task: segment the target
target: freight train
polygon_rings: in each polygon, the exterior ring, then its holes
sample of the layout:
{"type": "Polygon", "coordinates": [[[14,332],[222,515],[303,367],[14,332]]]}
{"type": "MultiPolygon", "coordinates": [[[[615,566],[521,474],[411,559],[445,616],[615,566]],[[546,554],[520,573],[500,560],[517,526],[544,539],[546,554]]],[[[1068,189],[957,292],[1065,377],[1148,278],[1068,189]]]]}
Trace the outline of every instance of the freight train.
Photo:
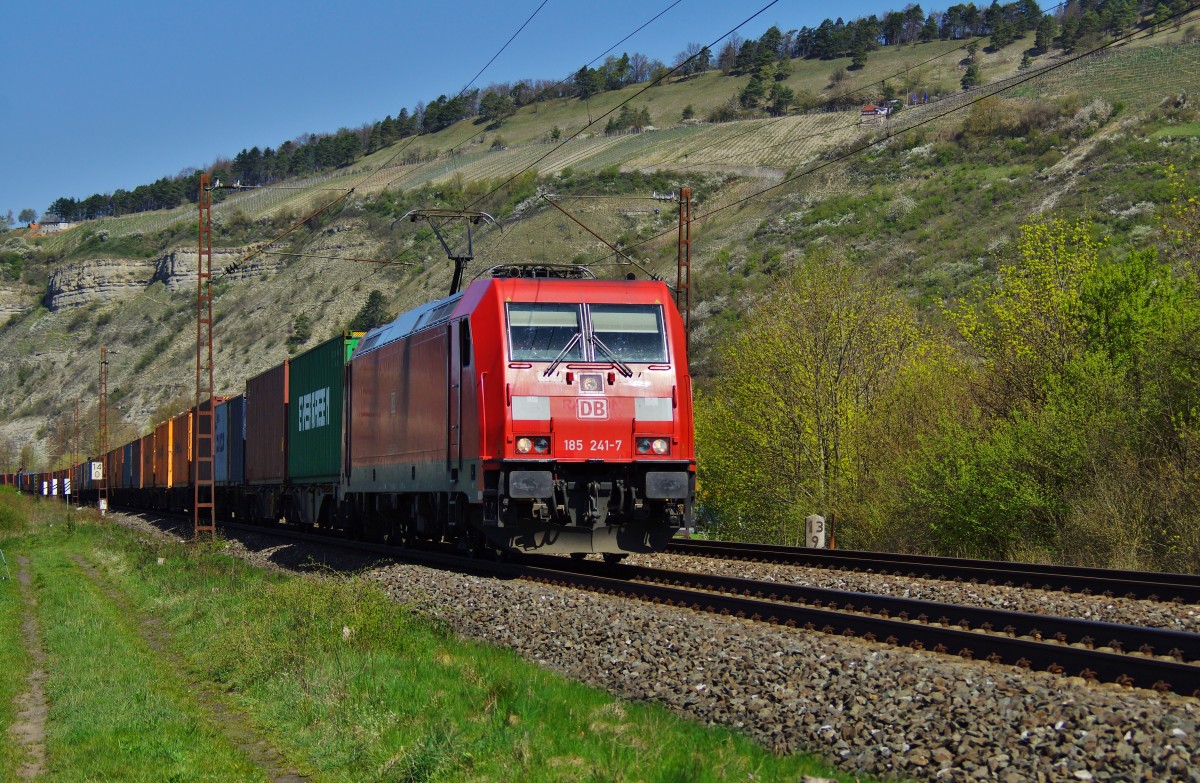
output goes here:
{"type": "MultiPolygon", "coordinates": [[[[213,400],[215,497],[219,515],[259,524],[290,523],[403,545],[417,540],[454,542],[473,552],[604,553],[607,558],[660,549],[694,517],[695,471],[691,389],[683,322],[663,282],[536,276],[508,267],[473,282],[461,293],[428,303],[366,333],[343,333],[247,381],[243,393],[213,400]]],[[[88,462],[101,462],[113,505],[178,511],[190,509],[194,497],[195,409],[161,423],[147,434],[88,462]]],[[[67,478],[84,499],[97,497],[99,485],[87,463],[57,473],[4,475],[3,481],[37,493],[62,493],[67,478]]]]}

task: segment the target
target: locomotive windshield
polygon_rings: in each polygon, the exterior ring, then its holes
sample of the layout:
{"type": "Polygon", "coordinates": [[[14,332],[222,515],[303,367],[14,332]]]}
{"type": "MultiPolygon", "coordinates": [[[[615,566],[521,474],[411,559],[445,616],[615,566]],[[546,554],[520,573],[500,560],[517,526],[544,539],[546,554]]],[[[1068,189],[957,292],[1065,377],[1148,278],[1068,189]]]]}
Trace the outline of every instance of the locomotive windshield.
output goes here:
{"type": "Polygon", "coordinates": [[[590,305],[592,334],[619,359],[625,362],[646,363],[667,362],[667,356],[663,330],[661,306],[656,305],[590,305]]]}
{"type": "MultiPolygon", "coordinates": [[[[515,361],[554,361],[582,330],[580,305],[529,303],[508,303],[510,358],[515,361]]],[[[576,339],[568,352],[560,358],[564,360],[583,360],[583,343],[576,339]]]]}
{"type": "Polygon", "coordinates": [[[661,305],[639,305],[595,304],[582,306],[574,304],[508,303],[508,324],[511,361],[606,361],[642,363],[668,362],[661,305]]]}

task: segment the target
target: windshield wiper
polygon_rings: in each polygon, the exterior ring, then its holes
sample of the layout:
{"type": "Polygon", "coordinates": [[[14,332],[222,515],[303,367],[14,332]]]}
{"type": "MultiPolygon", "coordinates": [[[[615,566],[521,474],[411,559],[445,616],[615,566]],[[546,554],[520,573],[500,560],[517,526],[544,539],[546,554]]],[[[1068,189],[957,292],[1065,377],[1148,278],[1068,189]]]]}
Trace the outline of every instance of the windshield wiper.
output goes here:
{"type": "Polygon", "coordinates": [[[631,377],[633,374],[632,370],[610,349],[593,333],[589,333],[589,337],[592,342],[599,350],[616,368],[624,377],[631,377]]]}
{"type": "Polygon", "coordinates": [[[582,340],[582,332],[576,332],[555,358],[550,366],[544,371],[543,376],[546,377],[550,376],[564,360],[566,356],[571,350],[575,346],[582,340]]]}

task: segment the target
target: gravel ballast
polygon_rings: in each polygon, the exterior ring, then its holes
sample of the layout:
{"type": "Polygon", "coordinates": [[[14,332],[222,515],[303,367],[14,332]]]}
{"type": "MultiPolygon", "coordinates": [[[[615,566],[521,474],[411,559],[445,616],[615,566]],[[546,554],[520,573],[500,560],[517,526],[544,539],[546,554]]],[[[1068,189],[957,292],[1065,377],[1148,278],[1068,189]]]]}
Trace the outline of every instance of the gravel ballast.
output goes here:
{"type": "MultiPolygon", "coordinates": [[[[340,568],[365,567],[364,574],[411,608],[444,621],[463,636],[509,647],[530,660],[629,699],[656,701],[698,722],[733,726],[779,752],[820,752],[848,771],[931,781],[1200,781],[1200,700],[1102,684],[841,637],[765,625],[518,580],[506,581],[397,563],[239,534],[245,543],[230,541],[230,550],[254,562],[276,568],[310,565],[314,558],[340,568]]],[[[979,591],[980,585],[953,585],[979,591]]]]}

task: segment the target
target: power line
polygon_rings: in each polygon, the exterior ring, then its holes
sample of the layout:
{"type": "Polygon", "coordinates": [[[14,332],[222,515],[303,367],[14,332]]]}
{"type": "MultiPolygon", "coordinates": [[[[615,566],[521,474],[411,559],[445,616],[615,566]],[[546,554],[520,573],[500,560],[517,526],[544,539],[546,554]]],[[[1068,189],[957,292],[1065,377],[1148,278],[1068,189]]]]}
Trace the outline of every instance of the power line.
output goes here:
{"type": "MultiPolygon", "coordinates": [[[[806,135],[789,137],[779,142],[757,148],[757,151],[769,150],[809,139],[822,137],[840,131],[860,126],[862,122],[853,122],[806,135]]],[[[725,157],[706,160],[701,162],[686,164],[680,168],[684,170],[729,160],[745,155],[746,153],[739,152],[725,157]]],[[[683,155],[688,157],[718,144],[714,143],[688,152],[683,155]]],[[[724,140],[726,143],[747,134],[743,133],[724,140]]],[[[761,131],[765,126],[759,125],[752,131],[761,131]]],[[[806,116],[804,115],[790,115],[794,116],[806,116]]]]}
{"type": "Polygon", "coordinates": [[[459,96],[463,95],[466,91],[506,49],[512,42],[525,28],[542,9],[546,5],[549,0],[544,0],[517,30],[468,83],[460,92],[459,96]]]}
{"type": "MultiPolygon", "coordinates": [[[[986,36],[976,36],[976,37],[942,53],[915,64],[907,66],[899,71],[869,84],[863,85],[831,97],[819,104],[820,108],[828,109],[836,106],[842,101],[856,94],[876,86],[881,86],[890,80],[912,71],[967,48],[972,44],[981,42],[986,36]]],[[[701,152],[714,146],[726,144],[743,136],[760,131],[765,126],[755,126],[728,138],[719,139],[686,153],[688,156],[701,152]]],[[[1050,13],[1067,5],[1065,0],[1047,9],[1046,13],[1050,13]]],[[[781,121],[791,115],[784,115],[771,122],[781,121]]],[[[683,168],[690,168],[700,164],[691,164],[683,168]]],[[[806,114],[813,113],[807,110],[806,114]]]]}
{"type": "Polygon", "coordinates": [[[402,262],[397,260],[349,257],[324,255],[311,253],[303,253],[263,250],[261,254],[291,257],[297,257],[316,258],[332,260],[340,260],[388,265],[407,266],[412,265],[412,262],[402,262]]]}
{"type": "MultiPolygon", "coordinates": [[[[312,219],[342,202],[371,177],[397,159],[400,155],[418,136],[414,135],[391,156],[375,170],[364,175],[356,185],[346,190],[343,194],[295,224],[275,238],[268,242],[263,246],[269,246],[281,240],[312,219]]],[[[544,0],[514,34],[468,84],[461,89],[456,98],[461,97],[470,86],[507,47],[538,13],[549,0],[544,0]]],[[[254,250],[244,258],[226,268],[223,274],[228,274],[257,255],[262,251],[254,250]]]]}
{"type": "MultiPolygon", "coordinates": [[[[675,0],[666,7],[629,34],[587,63],[583,68],[587,68],[611,52],[634,35],[644,29],[684,0],[675,0]]],[[[548,86],[544,87],[529,103],[541,102],[543,96],[570,80],[575,72],[574,72],[548,86]]],[[[476,133],[471,135],[447,149],[445,154],[449,155],[462,146],[476,138],[476,133]]],[[[402,175],[386,183],[385,188],[390,186],[404,177],[402,175]]],[[[481,137],[487,132],[485,131],[477,135],[481,137]]]]}
{"type": "MultiPolygon", "coordinates": [[[[656,78],[635,93],[606,112],[602,114],[562,141],[551,150],[523,168],[506,180],[473,201],[467,207],[472,207],[500,190],[561,148],[593,125],[619,109],[625,106],[665,79],[678,71],[700,55],[699,51],[656,78]]],[[[710,49],[780,1],[771,0],[767,4],[715,40],[705,48],[710,49]]]]}
{"type": "MultiPolygon", "coordinates": [[[[786,179],[722,206],[697,215],[693,218],[694,222],[708,218],[720,212],[737,206],[845,160],[866,150],[884,143],[900,133],[905,133],[934,122],[954,113],[970,107],[981,101],[1007,91],[1116,45],[1135,39],[1142,31],[1133,31],[1087,51],[1045,67],[1023,78],[1008,83],[979,97],[913,124],[888,135],[875,139],[786,179]]],[[[629,251],[670,234],[670,229],[629,246],[624,250],[629,251]]],[[[1168,23],[1189,13],[1198,7],[1194,5],[1169,16],[1163,23],[1168,23]]],[[[1147,38],[1157,33],[1150,33],[1147,38]]]]}
{"type": "MultiPolygon", "coordinates": [[[[614,50],[626,41],[656,21],[679,4],[684,0],[674,0],[660,11],[641,25],[618,41],[603,52],[595,57],[583,67],[587,68],[614,50]]],[[[572,76],[575,72],[572,73],[552,84],[542,89],[536,97],[530,102],[538,102],[542,96],[559,86],[565,84],[572,76]]],[[[447,150],[446,154],[451,154],[456,150],[476,137],[474,133],[447,150]]],[[[522,174],[527,170],[542,160],[546,156],[543,156],[526,168],[521,170],[512,178],[501,185],[497,189],[501,188],[508,184],[522,174]]],[[[564,144],[571,140],[575,136],[571,136],[566,139],[547,154],[552,154],[564,144]]],[[[404,177],[404,174],[398,177],[389,181],[385,186],[385,188],[390,186],[404,177]]],[[[495,192],[496,191],[492,191],[474,202],[467,206],[472,206],[479,201],[495,192]]],[[[755,17],[752,16],[737,27],[740,27],[755,17]]],[[[574,135],[577,135],[590,126],[586,126],[574,135]]],[[[687,61],[676,67],[676,69],[687,63],[687,61]]],[[[632,97],[636,98],[643,90],[632,97]]],[[[655,80],[655,82],[650,84],[647,88],[657,82],[659,80],[655,80]]],[[[505,238],[501,233],[501,241],[505,238]]],[[[395,159],[395,156],[388,161],[395,159]]],[[[481,132],[480,136],[484,135],[481,132]]],[[[765,8],[761,10],[767,10],[765,8]]],[[[619,106],[615,108],[621,108],[619,106]]],[[[665,78],[665,76],[660,78],[665,78]]]]}

